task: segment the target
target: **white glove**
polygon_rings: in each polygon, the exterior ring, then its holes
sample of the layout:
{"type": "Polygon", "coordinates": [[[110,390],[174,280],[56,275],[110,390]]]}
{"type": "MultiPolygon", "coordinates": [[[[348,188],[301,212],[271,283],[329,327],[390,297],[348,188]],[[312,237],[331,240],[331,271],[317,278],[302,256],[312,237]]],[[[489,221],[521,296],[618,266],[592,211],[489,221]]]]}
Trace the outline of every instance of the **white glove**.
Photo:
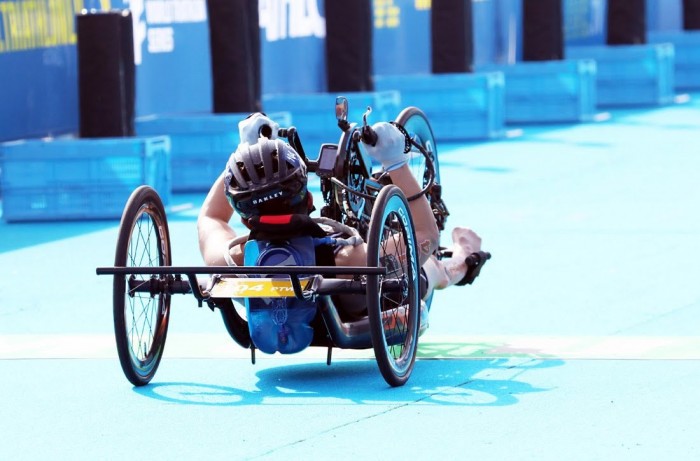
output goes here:
{"type": "Polygon", "coordinates": [[[262,135],[261,132],[266,125],[271,130],[270,139],[276,139],[279,128],[279,124],[273,121],[265,115],[261,113],[255,113],[238,123],[239,129],[240,143],[246,142],[250,144],[255,144],[262,135]]]}
{"type": "Polygon", "coordinates": [[[404,165],[409,159],[409,155],[404,153],[405,141],[405,136],[397,127],[387,122],[380,122],[373,125],[372,128],[377,135],[377,142],[374,147],[366,143],[366,150],[371,157],[382,165],[383,169],[388,172],[396,169],[404,165]]]}

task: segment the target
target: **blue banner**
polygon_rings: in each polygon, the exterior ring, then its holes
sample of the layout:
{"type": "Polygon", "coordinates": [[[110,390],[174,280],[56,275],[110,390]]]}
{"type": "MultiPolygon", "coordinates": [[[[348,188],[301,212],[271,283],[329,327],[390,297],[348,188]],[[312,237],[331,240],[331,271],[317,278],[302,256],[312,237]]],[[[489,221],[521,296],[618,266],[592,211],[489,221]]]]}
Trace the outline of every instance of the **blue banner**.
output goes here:
{"type": "Polygon", "coordinates": [[[136,69],[136,112],[138,116],[165,113],[198,112],[212,112],[212,98],[211,67],[206,0],[113,0],[113,8],[131,9],[134,29],[134,45],[136,69]]]}
{"type": "MultiPolygon", "coordinates": [[[[374,0],[374,23],[373,52],[374,74],[379,75],[396,75],[429,74],[431,70],[431,0],[374,0]]],[[[474,62],[475,66],[496,63],[513,63],[520,57],[521,9],[521,0],[472,0],[472,19],[474,62]]]]}
{"type": "MultiPolygon", "coordinates": [[[[261,33],[261,86],[263,94],[296,93],[313,93],[326,91],[324,39],[326,35],[326,27],[322,0],[259,0],[259,17],[261,33]]],[[[348,37],[349,47],[352,43],[352,38],[348,37]]],[[[348,1],[348,6],[351,7],[352,3],[348,1]]]]}
{"type": "Polygon", "coordinates": [[[78,120],[76,35],[74,22],[75,8],[101,8],[105,3],[109,8],[109,1],[39,0],[0,0],[0,141],[37,136],[59,135],[76,130],[78,120]]]}
{"type": "Polygon", "coordinates": [[[49,136],[78,132],[78,87],[75,15],[83,10],[131,9],[133,17],[136,70],[136,114],[141,115],[157,113],[211,111],[211,77],[206,0],[0,0],[0,141],[32,137],[49,136]]]}
{"type": "Polygon", "coordinates": [[[647,22],[647,31],[669,32],[673,31],[677,32],[683,30],[683,0],[647,0],[646,4],[647,8],[646,16],[647,22]]]}
{"type": "Polygon", "coordinates": [[[393,75],[431,73],[430,50],[430,0],[373,0],[374,15],[373,60],[374,74],[379,75],[393,75]]]}
{"type": "MultiPolygon", "coordinates": [[[[138,116],[153,114],[211,113],[212,85],[206,0],[0,0],[0,141],[75,132],[78,120],[75,14],[84,8],[98,10],[131,9],[133,18],[136,71],[136,112],[138,116]]],[[[323,0],[259,0],[262,94],[301,94],[326,92],[325,45],[326,29],[323,0]]],[[[373,0],[373,65],[375,75],[428,74],[431,68],[430,0],[373,0]]],[[[521,0],[473,0],[474,65],[515,63],[521,60],[521,0]]],[[[563,0],[565,40],[567,44],[604,44],[607,0],[563,0]]],[[[682,18],[682,0],[647,0],[648,30],[679,30],[682,18]]],[[[348,47],[352,47],[354,37],[348,37],[348,47]]]]}

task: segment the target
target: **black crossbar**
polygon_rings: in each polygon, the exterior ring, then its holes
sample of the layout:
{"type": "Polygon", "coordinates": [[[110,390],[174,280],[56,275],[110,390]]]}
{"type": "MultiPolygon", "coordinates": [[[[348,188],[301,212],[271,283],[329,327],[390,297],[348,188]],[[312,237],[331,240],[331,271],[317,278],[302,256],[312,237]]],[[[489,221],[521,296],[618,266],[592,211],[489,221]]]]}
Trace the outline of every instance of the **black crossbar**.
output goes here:
{"type": "Polygon", "coordinates": [[[120,275],[143,274],[161,275],[196,274],[239,275],[364,275],[386,275],[388,270],[384,267],[338,266],[156,266],[152,267],[98,267],[96,271],[97,275],[120,275]]]}

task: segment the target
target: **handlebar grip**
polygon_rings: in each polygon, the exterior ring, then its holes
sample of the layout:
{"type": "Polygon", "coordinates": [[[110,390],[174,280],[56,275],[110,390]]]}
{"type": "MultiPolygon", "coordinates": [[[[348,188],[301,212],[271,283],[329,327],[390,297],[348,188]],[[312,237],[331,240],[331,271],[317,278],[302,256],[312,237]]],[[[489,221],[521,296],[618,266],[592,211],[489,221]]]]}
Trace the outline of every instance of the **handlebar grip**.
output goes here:
{"type": "Polygon", "coordinates": [[[491,254],[488,252],[481,251],[470,254],[466,259],[467,271],[464,278],[455,285],[462,286],[468,284],[472,284],[479,275],[484,264],[491,258],[491,254]]]}
{"type": "Polygon", "coordinates": [[[259,138],[261,136],[268,138],[269,139],[270,139],[272,135],[272,128],[271,126],[267,124],[262,124],[264,125],[261,125],[258,131],[259,138]]]}
{"type": "Polygon", "coordinates": [[[378,141],[378,137],[377,133],[373,130],[371,126],[365,125],[362,129],[362,141],[374,147],[378,141]]]}

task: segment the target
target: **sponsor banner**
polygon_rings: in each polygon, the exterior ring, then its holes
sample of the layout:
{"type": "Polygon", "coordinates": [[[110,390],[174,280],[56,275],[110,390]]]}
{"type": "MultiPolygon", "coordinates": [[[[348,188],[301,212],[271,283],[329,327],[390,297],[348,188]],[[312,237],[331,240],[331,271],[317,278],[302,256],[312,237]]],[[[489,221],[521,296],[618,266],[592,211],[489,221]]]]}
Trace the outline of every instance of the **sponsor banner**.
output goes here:
{"type": "Polygon", "coordinates": [[[131,10],[134,34],[134,57],[136,65],[137,92],[136,97],[136,116],[165,113],[200,112],[211,112],[212,102],[211,65],[206,0],[112,0],[115,8],[131,10]]]}
{"type": "MultiPolygon", "coordinates": [[[[323,0],[258,0],[259,10],[259,21],[261,37],[261,90],[263,94],[326,92],[325,50],[324,46],[326,31],[323,0]]],[[[348,37],[348,45],[352,45],[352,37],[348,37]]]]}
{"type": "MultiPolygon", "coordinates": [[[[210,291],[211,297],[216,298],[291,298],[295,297],[293,286],[289,279],[269,278],[220,278],[210,291]]],[[[314,278],[300,278],[302,290],[308,290],[314,278]]]]}
{"type": "Polygon", "coordinates": [[[78,132],[78,86],[75,15],[83,11],[106,11],[114,9],[131,9],[133,18],[136,71],[137,78],[136,115],[171,112],[209,111],[211,107],[211,78],[206,0],[0,0],[0,141],[78,132]]]}

